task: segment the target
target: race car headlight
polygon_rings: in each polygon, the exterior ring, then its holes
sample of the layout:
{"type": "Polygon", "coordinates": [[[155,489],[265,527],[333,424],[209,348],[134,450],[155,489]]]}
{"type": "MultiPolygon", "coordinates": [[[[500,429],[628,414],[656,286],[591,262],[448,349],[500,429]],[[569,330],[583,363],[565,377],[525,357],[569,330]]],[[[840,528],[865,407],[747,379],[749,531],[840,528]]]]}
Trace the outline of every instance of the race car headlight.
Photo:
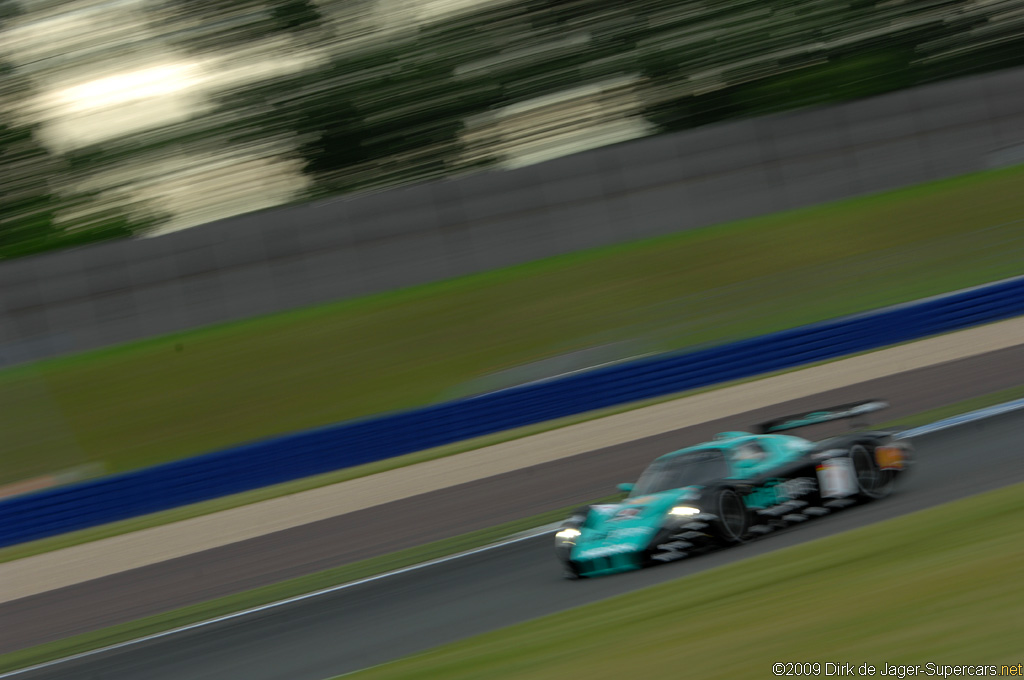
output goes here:
{"type": "Polygon", "coordinates": [[[670,512],[671,515],[680,516],[689,516],[699,514],[700,510],[697,508],[689,506],[676,506],[671,509],[670,512]]]}
{"type": "Polygon", "coordinates": [[[562,539],[566,540],[570,540],[578,537],[581,533],[578,529],[572,528],[564,528],[556,533],[556,537],[562,539]]]}

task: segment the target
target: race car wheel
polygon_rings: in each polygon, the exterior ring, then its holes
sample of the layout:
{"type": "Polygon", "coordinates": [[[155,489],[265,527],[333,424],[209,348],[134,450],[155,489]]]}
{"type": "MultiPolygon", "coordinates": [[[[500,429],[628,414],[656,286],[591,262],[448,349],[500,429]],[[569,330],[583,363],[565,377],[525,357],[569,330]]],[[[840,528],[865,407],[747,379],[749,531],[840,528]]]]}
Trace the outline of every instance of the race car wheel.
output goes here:
{"type": "Polygon", "coordinates": [[[850,450],[849,457],[853,467],[858,489],[858,496],[866,500],[873,500],[883,498],[890,493],[894,484],[894,475],[892,471],[880,469],[870,448],[863,444],[854,444],[850,450]]]}
{"type": "Polygon", "coordinates": [[[716,537],[724,543],[729,544],[743,542],[749,527],[749,513],[740,495],[734,489],[726,488],[719,491],[715,498],[713,506],[718,519],[715,521],[716,537]]]}

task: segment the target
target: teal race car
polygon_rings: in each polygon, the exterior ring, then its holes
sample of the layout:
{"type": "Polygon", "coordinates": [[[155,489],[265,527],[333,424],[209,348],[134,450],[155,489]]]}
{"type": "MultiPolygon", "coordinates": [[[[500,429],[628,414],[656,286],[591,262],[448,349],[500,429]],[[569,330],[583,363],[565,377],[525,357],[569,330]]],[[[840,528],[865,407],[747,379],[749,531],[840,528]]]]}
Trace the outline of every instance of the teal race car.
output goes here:
{"type": "Polygon", "coordinates": [[[629,496],[619,503],[591,505],[576,511],[555,533],[555,550],[568,578],[590,577],[632,570],[687,557],[692,554],[739,543],[862,502],[887,496],[913,459],[910,443],[895,439],[892,432],[862,430],[816,442],[779,432],[840,419],[857,418],[889,406],[884,401],[871,400],[780,418],[761,425],[758,433],[724,432],[708,442],[660,456],[642,474],[636,483],[619,485],[629,496]]]}

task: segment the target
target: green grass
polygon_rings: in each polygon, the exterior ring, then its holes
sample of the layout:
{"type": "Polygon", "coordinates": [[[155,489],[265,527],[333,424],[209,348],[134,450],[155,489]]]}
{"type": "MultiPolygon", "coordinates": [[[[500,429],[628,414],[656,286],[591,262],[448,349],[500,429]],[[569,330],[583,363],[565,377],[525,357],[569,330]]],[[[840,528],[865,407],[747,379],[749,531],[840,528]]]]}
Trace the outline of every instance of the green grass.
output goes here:
{"type": "Polygon", "coordinates": [[[415,657],[346,676],[355,680],[430,679],[546,680],[685,677],[727,679],[772,677],[773,662],[870,663],[881,669],[883,664],[1020,664],[1021,630],[1024,623],[1024,485],[1017,485],[872,526],[769,554],[637,592],[445,646],[415,657]]]}
{"type": "MultiPolygon", "coordinates": [[[[60,658],[164,631],[273,602],[350,582],[491,544],[518,533],[561,520],[581,504],[575,505],[424,545],[308,575],[158,615],[14,652],[0,656],[0,673],[60,658]]],[[[625,494],[616,494],[594,502],[611,502],[621,499],[625,494]]]]}
{"type": "Polygon", "coordinates": [[[0,427],[8,439],[0,483],[89,462],[101,462],[109,472],[118,472],[285,433],[432,402],[487,374],[573,350],[623,340],[654,350],[682,347],[762,333],[1024,273],[1024,221],[1024,167],[951,180],[905,190],[557,258],[455,280],[146,341],[0,372],[0,427]]]}

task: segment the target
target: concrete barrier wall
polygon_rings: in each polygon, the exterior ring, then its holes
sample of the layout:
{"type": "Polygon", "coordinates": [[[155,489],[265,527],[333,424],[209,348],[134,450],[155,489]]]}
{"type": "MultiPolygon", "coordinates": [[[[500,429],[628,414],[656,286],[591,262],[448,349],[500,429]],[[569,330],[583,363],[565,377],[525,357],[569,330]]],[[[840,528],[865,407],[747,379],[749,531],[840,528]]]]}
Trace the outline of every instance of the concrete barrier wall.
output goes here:
{"type": "Polygon", "coordinates": [[[1016,163],[1024,137],[1024,68],[928,86],[847,104],[716,125],[592,151],[513,171],[491,172],[356,197],[346,197],[243,216],[157,238],[117,242],[0,263],[0,366],[478,272],[578,250],[630,241],[1016,163]]]}

